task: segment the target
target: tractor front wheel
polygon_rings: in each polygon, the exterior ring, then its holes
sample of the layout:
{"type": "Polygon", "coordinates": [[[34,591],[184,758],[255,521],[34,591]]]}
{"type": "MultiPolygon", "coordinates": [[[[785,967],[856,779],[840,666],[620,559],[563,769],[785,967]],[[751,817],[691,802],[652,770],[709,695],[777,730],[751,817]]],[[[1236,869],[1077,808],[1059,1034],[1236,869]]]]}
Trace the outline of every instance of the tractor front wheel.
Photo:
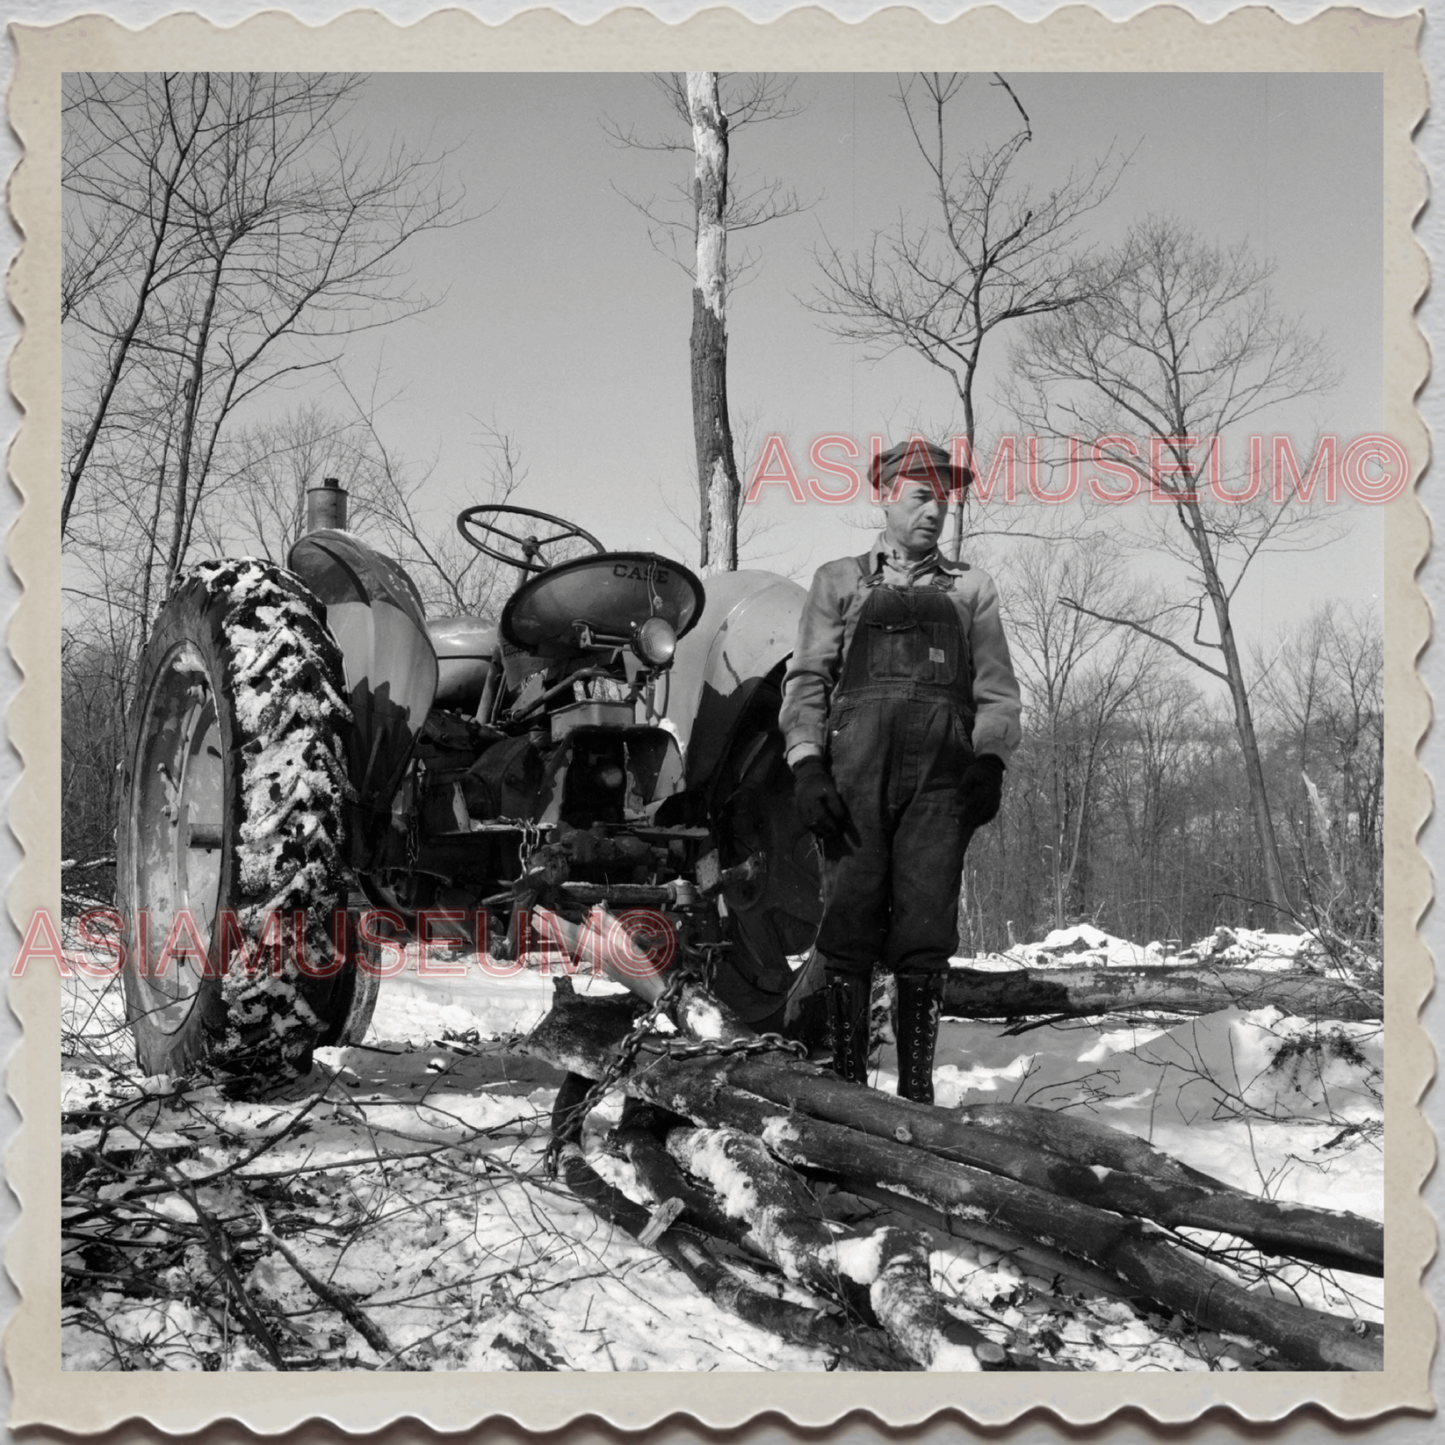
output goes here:
{"type": "Polygon", "coordinates": [[[139,1064],[146,1074],[184,1074],[200,1067],[263,1084],[306,1071],[316,1044],[341,1041],[358,996],[357,961],[346,903],[346,738],[351,722],[339,649],[325,626],[323,606],[289,572],[252,560],[204,564],[189,574],[164,607],[143,657],[131,724],[118,837],[118,898],[126,950],[122,981],[139,1064]]]}

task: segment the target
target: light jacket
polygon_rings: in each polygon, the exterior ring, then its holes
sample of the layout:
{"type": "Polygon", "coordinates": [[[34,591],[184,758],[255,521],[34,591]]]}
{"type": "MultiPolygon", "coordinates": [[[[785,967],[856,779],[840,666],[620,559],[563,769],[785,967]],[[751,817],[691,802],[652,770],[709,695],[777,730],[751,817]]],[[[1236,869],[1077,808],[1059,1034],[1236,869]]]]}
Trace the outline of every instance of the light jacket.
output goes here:
{"type": "MultiPolygon", "coordinates": [[[[866,555],[872,576],[882,570],[884,582],[893,585],[924,585],[941,571],[958,578],[948,595],[958,609],[974,665],[973,690],[977,711],[973,731],[974,753],[993,753],[1006,763],[1020,740],[1021,697],[1002,624],[996,585],[988,574],[965,562],[953,563],[937,551],[916,564],[894,555],[885,535],[880,533],[866,555]]],[[[786,740],[788,764],[824,752],[829,701],[867,594],[856,557],[845,557],[818,568],[800,619],[797,643],[786,673],[780,723],[786,740]]]]}

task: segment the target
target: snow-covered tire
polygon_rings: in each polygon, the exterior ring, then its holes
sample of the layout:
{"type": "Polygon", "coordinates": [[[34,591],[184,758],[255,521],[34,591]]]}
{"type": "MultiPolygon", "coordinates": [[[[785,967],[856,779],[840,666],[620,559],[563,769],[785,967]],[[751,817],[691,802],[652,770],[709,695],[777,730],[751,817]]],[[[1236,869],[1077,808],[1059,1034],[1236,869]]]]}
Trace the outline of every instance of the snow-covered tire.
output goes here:
{"type": "Polygon", "coordinates": [[[124,989],[139,1065],[146,1074],[185,1074],[202,1068],[232,1076],[233,1087],[274,1082],[308,1070],[313,1047],[346,1029],[357,996],[355,955],[346,910],[347,738],[351,724],[340,651],[325,624],[323,606],[293,575],[266,563],[245,559],[200,565],[187,575],[162,611],[143,656],[132,717],[117,844],[118,901],[125,941],[124,989]],[[175,956],[177,944],[193,943],[195,956],[175,956]],[[168,938],[173,957],[160,967],[168,938]]]}

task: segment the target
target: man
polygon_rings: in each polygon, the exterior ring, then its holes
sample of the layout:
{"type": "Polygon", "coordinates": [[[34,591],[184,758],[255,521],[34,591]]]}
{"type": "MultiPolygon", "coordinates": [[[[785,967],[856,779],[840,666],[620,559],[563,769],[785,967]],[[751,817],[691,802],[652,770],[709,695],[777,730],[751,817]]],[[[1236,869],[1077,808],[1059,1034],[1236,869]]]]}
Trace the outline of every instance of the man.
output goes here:
{"type": "Polygon", "coordinates": [[[886,527],[865,554],[826,563],[815,574],[786,679],[781,719],[800,817],[822,841],[824,912],[818,938],[837,1073],[853,1082],[866,1082],[871,976],[877,962],[896,975],[900,1095],[931,1103],[938,1021],[950,957],[957,947],[957,909],[964,854],[973,832],[997,815],[1006,763],[1020,738],[1020,699],[992,579],[975,567],[946,560],[937,549],[950,497],[973,480],[940,446],[916,440],[889,448],[869,469],[873,496],[885,509],[886,527]]]}

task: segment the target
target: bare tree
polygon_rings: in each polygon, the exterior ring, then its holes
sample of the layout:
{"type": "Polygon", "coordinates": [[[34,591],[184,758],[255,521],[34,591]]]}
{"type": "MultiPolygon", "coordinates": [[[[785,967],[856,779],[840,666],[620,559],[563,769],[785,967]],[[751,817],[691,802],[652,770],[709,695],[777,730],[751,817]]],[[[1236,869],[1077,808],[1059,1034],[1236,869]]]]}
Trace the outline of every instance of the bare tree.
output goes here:
{"type": "Polygon", "coordinates": [[[353,418],[339,416],[312,402],[296,408],[276,419],[237,429],[219,453],[214,468],[218,480],[199,506],[193,535],[212,556],[232,555],[239,551],[282,564],[306,527],[307,491],[333,476],[342,481],[348,491],[351,516],[365,516],[373,508],[379,468],[365,428],[353,418]]]}
{"type": "Polygon", "coordinates": [[[63,627],[60,646],[61,692],[61,749],[59,791],[62,853],[79,871],[67,869],[66,892],[108,898],[114,853],[114,793],[123,750],[125,709],[129,693],[128,647],[117,647],[102,634],[79,637],[63,627]]]}
{"type": "MultiPolygon", "coordinates": [[[[877,357],[904,347],[948,376],[961,409],[970,452],[976,453],[976,380],[987,337],[1010,322],[1061,311],[1086,298],[1105,279],[1100,267],[1080,262],[1081,220],[1109,198],[1128,159],[1109,154],[1041,195],[1014,174],[1022,150],[1034,139],[1030,119],[1009,81],[995,74],[993,84],[1017,118],[1016,130],[1001,144],[957,155],[951,138],[968,75],[924,74],[902,86],[898,99],[929,178],[929,208],[920,219],[904,213],[892,227],[875,233],[865,250],[846,254],[829,243],[817,257],[825,280],[811,304],[838,336],[863,343],[877,357]]],[[[963,500],[956,506],[951,555],[958,560],[964,533],[963,500]]]]}
{"type": "Polygon", "coordinates": [[[1120,718],[1122,736],[1111,757],[1101,798],[1102,808],[1118,827],[1127,864],[1120,871],[1128,885],[1117,902],[1118,914],[1129,938],[1158,938],[1170,930],[1183,938],[1192,923],[1181,906],[1171,913],[1165,898],[1167,880],[1186,871],[1187,863],[1179,856],[1186,821],[1191,815],[1187,784],[1191,751],[1197,747],[1198,721],[1204,710],[1197,689],[1165,653],[1134,690],[1120,718]],[[1170,831],[1177,836],[1171,849],[1170,831]]]}
{"type": "Polygon", "coordinates": [[[459,198],[443,183],[444,152],[424,153],[395,144],[380,156],[343,134],[345,105],[360,83],[354,76],[200,74],[68,77],[67,193],[68,394],[65,522],[69,528],[82,479],[101,466],[103,487],[135,487],[140,474],[153,497],[152,564],[169,583],[183,563],[227,425],[236,410],[285,378],[334,363],[338,338],[415,312],[432,303],[407,286],[398,253],[415,235],[466,220],[459,198]],[[109,236],[130,259],[119,268],[102,262],[109,236]],[[137,446],[145,452],[146,470],[134,472],[137,446]]]}
{"type": "Polygon", "coordinates": [[[1357,938],[1378,936],[1383,882],[1383,640],[1378,616],[1364,609],[1349,610],[1329,602],[1279,638],[1268,654],[1256,647],[1253,661],[1259,691],[1282,753],[1288,754],[1290,791],[1285,816],[1299,859],[1299,874],[1309,888],[1304,910],[1312,922],[1343,930],[1357,938]]]}
{"type": "MultiPolygon", "coordinates": [[[[62,500],[61,535],[66,533],[76,493],[157,288],[177,276],[185,263],[175,236],[177,213],[185,206],[179,191],[190,167],[203,122],[204,104],[181,115],[174,94],[187,83],[183,77],[160,76],[156,94],[143,81],[106,85],[94,76],[75,75],[64,105],[63,183],[66,199],[65,241],[62,262],[62,323],[75,316],[103,345],[88,401],[67,419],[70,442],[62,500]]],[[[210,76],[189,77],[190,90],[209,92],[210,76]]]]}
{"type": "MultiPolygon", "coordinates": [[[[341,385],[351,403],[365,458],[367,483],[353,515],[352,529],[373,534],[379,544],[407,569],[428,607],[444,612],[476,616],[495,616],[517,576],[464,541],[455,526],[456,507],[449,499],[439,504],[428,497],[434,466],[399,457],[384,439],[380,420],[383,407],[374,385],[369,395],[361,395],[343,380],[341,385]]],[[[469,504],[509,502],[528,475],[515,440],[494,423],[471,418],[480,430],[479,442],[483,459],[467,491],[469,504]]],[[[549,561],[563,561],[568,553],[555,549],[549,552],[549,561]]]]}
{"type": "Polygon", "coordinates": [[[1137,635],[1110,638],[1111,627],[1063,603],[1062,597],[1076,591],[1127,608],[1137,592],[1125,582],[1124,559],[1100,536],[1064,548],[1034,542],[1014,553],[1004,567],[1003,608],[1026,701],[1030,735],[1047,800],[1048,832],[1045,867],[1051,884],[1054,927],[1063,927],[1087,896],[1088,843],[1092,816],[1096,808],[1106,750],[1123,714],[1159,663],[1159,645],[1137,635]]]}
{"type": "MultiPolygon", "coordinates": [[[[727,294],[756,274],[762,257],[749,234],[767,224],[810,209],[814,202],[780,177],[754,177],[739,170],[730,141],[746,127],[797,117],[804,105],[794,99],[794,80],[768,73],[718,74],[718,93],[728,135],[728,169],[723,220],[730,241],[724,287],[727,294]]],[[[694,281],[696,277],[697,216],[694,177],[689,177],[646,199],[613,184],[618,194],[645,219],[652,246],[694,281]]],[[[603,130],[619,148],[695,157],[696,152],[687,73],[657,73],[646,77],[670,110],[676,128],[653,134],[606,118],[603,130]]]]}
{"type": "Polygon", "coordinates": [[[1069,599],[1081,612],[1150,637],[1227,686],[1243,759],[1268,900],[1283,921],[1292,917],[1232,610],[1234,594],[1251,564],[1264,551],[1319,539],[1319,523],[1289,497],[1278,503],[1265,491],[1235,505],[1211,496],[1205,485],[1211,458],[1220,466],[1224,436],[1271,407],[1321,393],[1334,385],[1337,373],[1321,341],[1277,310],[1270,291],[1271,267],[1253,257],[1246,245],[1225,247],[1205,241],[1172,219],[1151,218],[1133,227],[1123,247],[1101,261],[1101,280],[1075,305],[1035,319],[1014,357],[1021,386],[1013,405],[1034,427],[1063,446],[1076,437],[1100,439],[1102,456],[1136,480],[1162,522],[1160,541],[1186,567],[1188,594],[1146,615],[1120,614],[1091,605],[1088,597],[1069,599]],[[1193,619],[1192,634],[1182,643],[1176,634],[1185,619],[1193,619]],[[1204,636],[1206,612],[1215,635],[1204,636]]]}
{"type": "Polygon", "coordinates": [[[603,126],[615,142],[626,147],[671,152],[691,150],[694,176],[687,195],[692,245],[690,264],[681,262],[681,239],[687,223],[669,204],[626,197],[647,219],[652,243],[688,269],[693,281],[693,319],[690,348],[694,438],[699,489],[699,560],[704,570],[736,570],[738,563],[738,527],[741,491],[728,405],[726,308],[729,290],[758,259],[747,251],[729,261],[729,235],[751,229],[804,208],[795,191],[776,180],[741,189],[735,185],[730,144],[731,133],[747,124],[786,118],[798,112],[790,100],[791,84],[768,75],[725,77],[716,71],[653,76],[652,81],[687,130],[687,140],[666,136],[649,140],[610,121],[603,126]]]}
{"type": "MultiPolygon", "coordinates": [[[[378,394],[379,378],[368,393],[359,392],[338,374],[338,383],[350,406],[344,415],[309,403],[271,422],[236,430],[217,468],[220,481],[200,505],[195,532],[213,555],[254,554],[282,564],[306,527],[306,491],[335,475],[348,490],[348,528],[366,537],[407,569],[428,607],[440,612],[494,616],[511,580],[507,569],[465,543],[455,527],[455,506],[434,483],[434,465],[400,456],[386,438],[384,419],[387,400],[378,394]]],[[[495,425],[473,419],[481,430],[477,439],[481,458],[467,479],[468,501],[507,502],[528,475],[515,440],[495,425]]]]}

